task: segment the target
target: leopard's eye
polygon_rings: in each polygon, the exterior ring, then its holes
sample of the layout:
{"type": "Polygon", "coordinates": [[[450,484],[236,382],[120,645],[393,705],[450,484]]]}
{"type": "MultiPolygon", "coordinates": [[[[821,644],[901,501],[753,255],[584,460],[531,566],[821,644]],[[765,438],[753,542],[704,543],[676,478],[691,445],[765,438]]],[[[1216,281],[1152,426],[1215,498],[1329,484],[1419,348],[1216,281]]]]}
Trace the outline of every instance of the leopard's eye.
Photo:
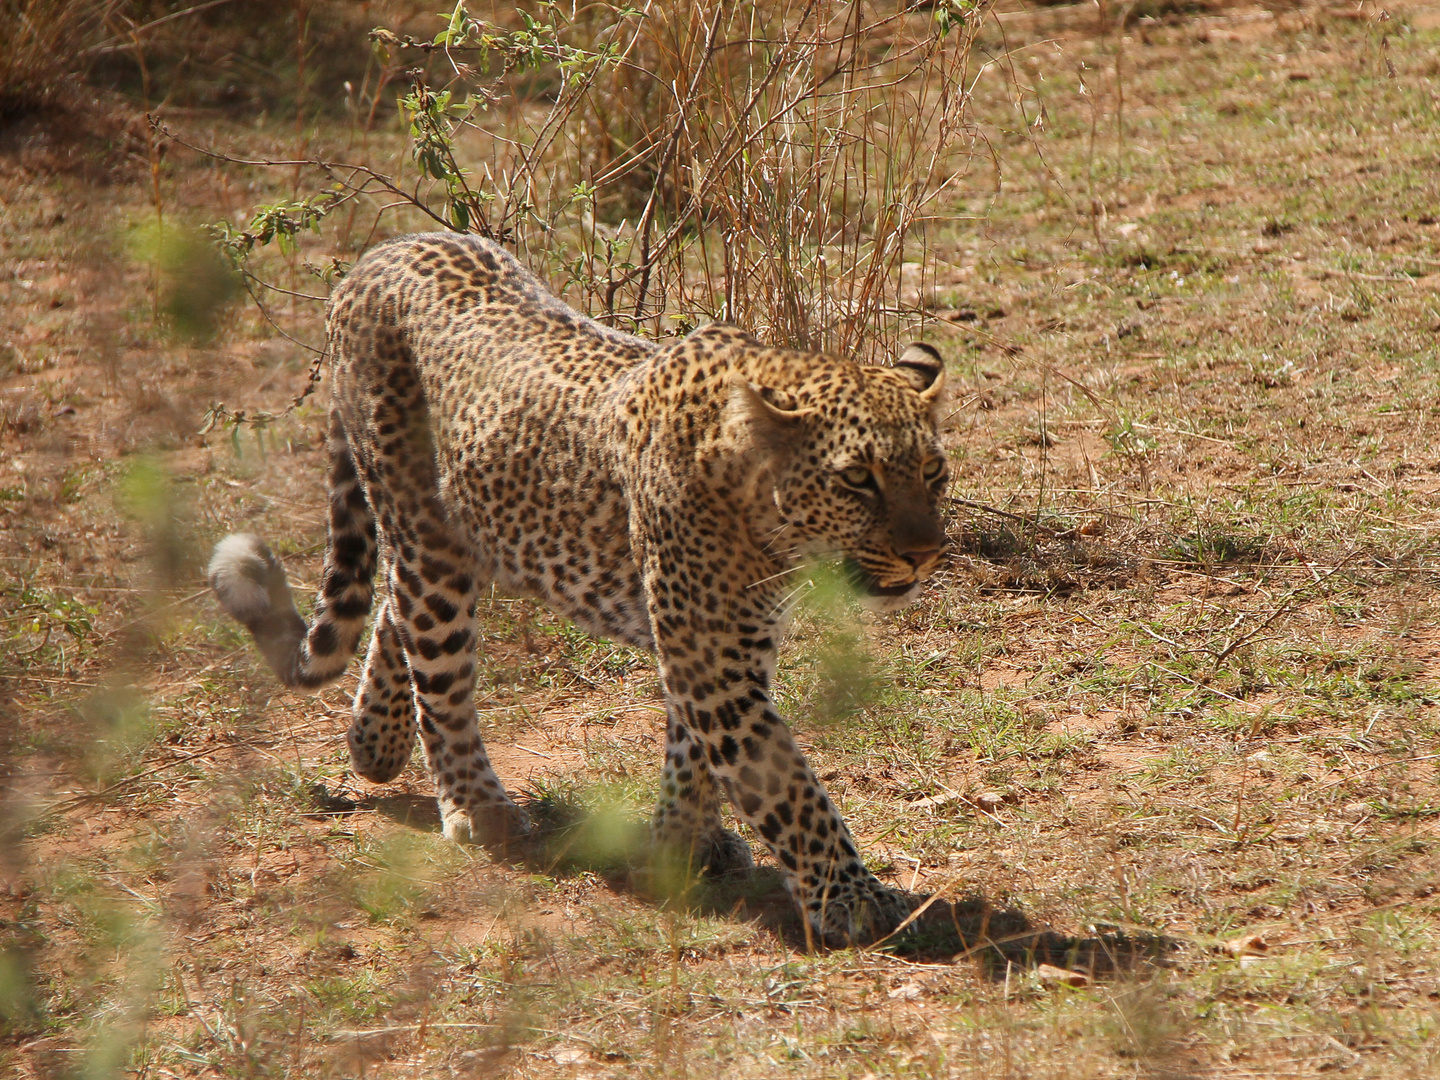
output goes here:
{"type": "Polygon", "coordinates": [[[867,466],[857,465],[840,470],[839,475],[844,484],[852,488],[861,489],[873,489],[875,485],[873,473],[867,466]]]}
{"type": "Polygon", "coordinates": [[[946,464],[944,459],[936,457],[926,461],[922,470],[923,479],[927,482],[934,482],[939,480],[946,474],[946,464]]]}

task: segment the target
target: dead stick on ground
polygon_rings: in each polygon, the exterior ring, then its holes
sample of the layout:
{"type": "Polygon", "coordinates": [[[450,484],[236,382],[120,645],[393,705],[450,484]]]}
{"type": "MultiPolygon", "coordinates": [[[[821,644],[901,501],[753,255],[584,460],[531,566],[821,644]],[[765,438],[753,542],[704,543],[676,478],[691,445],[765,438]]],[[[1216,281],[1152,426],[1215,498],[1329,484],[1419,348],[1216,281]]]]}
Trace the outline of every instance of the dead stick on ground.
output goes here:
{"type": "Polygon", "coordinates": [[[372,1029],[354,1030],[337,1030],[331,1034],[332,1040],[345,1039],[355,1039],[388,1035],[416,1033],[423,1028],[466,1030],[493,1030],[499,1025],[482,1023],[449,1022],[445,1023],[429,1022],[424,1024],[403,1025],[372,1029]]]}
{"type": "MultiPolygon", "coordinates": [[[[1213,667],[1218,670],[1221,663],[1240,646],[1252,640],[1279,618],[1293,609],[1291,602],[1300,598],[1302,594],[1308,591],[1309,586],[1301,585],[1292,590],[1277,606],[1270,616],[1248,633],[1234,639],[1215,655],[1213,667]]],[[[1314,585],[1319,586],[1346,567],[1355,556],[1352,554],[1342,559],[1340,563],[1322,577],[1316,578],[1314,585]]]]}
{"type": "Polygon", "coordinates": [[[162,764],[150,766],[144,771],[124,778],[96,792],[71,797],[54,804],[39,814],[36,820],[40,821],[86,804],[104,799],[136,782],[153,776],[158,772],[188,761],[208,756],[225,749],[240,745],[235,743],[228,743],[184,755],[162,764]]]}
{"type": "Polygon", "coordinates": [[[1312,790],[1311,794],[1341,785],[1373,772],[1398,765],[1409,764],[1431,760],[1440,759],[1440,753],[1427,754],[1392,760],[1378,764],[1326,783],[1312,790]]]}

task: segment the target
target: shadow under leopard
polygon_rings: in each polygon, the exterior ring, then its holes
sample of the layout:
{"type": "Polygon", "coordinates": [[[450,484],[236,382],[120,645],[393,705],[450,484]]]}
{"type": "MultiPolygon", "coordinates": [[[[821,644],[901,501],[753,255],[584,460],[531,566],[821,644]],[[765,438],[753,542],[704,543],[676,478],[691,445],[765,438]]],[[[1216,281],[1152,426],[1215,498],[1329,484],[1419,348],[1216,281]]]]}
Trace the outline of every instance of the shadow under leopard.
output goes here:
{"type": "MultiPolygon", "coordinates": [[[[659,906],[677,905],[699,914],[750,921],[777,934],[790,947],[804,952],[812,946],[778,869],[757,865],[715,875],[699,868],[666,874],[651,866],[647,823],[623,811],[596,811],[565,793],[539,792],[523,800],[535,829],[522,850],[511,854],[506,861],[553,877],[591,872],[617,891],[631,893],[659,906]]],[[[1090,935],[1067,935],[1034,922],[1025,912],[1013,906],[997,907],[980,894],[953,900],[935,899],[908,928],[879,944],[885,950],[914,960],[949,963],[972,958],[988,977],[1000,980],[1015,968],[1023,970],[1046,964],[1103,978],[1162,966],[1181,943],[1162,934],[1100,928],[1090,935]]],[[[417,831],[440,832],[440,823],[433,798],[417,795],[378,796],[355,801],[331,795],[320,784],[312,794],[317,813],[331,815],[369,809],[417,831]]],[[[930,898],[920,894],[902,893],[913,910],[930,898]]]]}

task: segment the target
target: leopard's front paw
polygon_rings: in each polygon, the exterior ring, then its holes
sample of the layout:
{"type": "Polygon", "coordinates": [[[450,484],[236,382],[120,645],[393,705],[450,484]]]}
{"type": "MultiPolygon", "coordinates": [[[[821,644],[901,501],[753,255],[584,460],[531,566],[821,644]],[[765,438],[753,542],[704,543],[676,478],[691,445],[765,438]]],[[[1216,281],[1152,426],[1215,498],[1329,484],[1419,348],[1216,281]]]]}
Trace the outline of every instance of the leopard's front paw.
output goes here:
{"type": "Polygon", "coordinates": [[[870,944],[891,934],[909,915],[913,908],[913,901],[905,894],[885,886],[867,872],[864,877],[830,883],[802,898],[803,912],[819,941],[829,947],[846,947],[870,944]]]}
{"type": "Polygon", "coordinates": [[[463,845],[479,845],[498,857],[508,860],[522,860],[529,854],[535,839],[529,815],[519,806],[508,800],[467,807],[442,807],[442,828],[446,838],[463,845]]]}
{"type": "Polygon", "coordinates": [[[698,835],[673,834],[666,836],[652,827],[649,864],[642,873],[645,883],[645,891],[661,896],[673,898],[687,894],[698,882],[701,877],[714,878],[745,875],[754,869],[754,858],[749,844],[735,832],[718,827],[698,835]]]}
{"type": "Polygon", "coordinates": [[[753,871],[755,864],[752,849],[746,840],[733,831],[721,828],[711,834],[706,842],[699,845],[699,853],[705,873],[711,877],[736,877],[745,875],[753,871]]]}

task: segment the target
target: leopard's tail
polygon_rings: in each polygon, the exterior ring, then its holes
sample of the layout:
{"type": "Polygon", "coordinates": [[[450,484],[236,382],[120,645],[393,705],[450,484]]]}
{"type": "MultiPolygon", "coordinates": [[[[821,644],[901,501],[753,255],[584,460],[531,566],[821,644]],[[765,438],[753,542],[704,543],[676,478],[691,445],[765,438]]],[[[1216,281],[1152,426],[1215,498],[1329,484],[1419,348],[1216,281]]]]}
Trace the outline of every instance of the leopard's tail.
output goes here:
{"type": "Polygon", "coordinates": [[[231,534],[217,544],[208,568],[208,578],[222,608],[250,631],[264,657],[285,686],[313,689],[340,677],[357,648],[373,598],[373,581],[376,570],[376,521],[358,477],[339,414],[332,413],[330,438],[329,519],[324,571],[311,622],[308,626],[294,604],[282,564],[261,539],[250,534],[231,534]]]}

